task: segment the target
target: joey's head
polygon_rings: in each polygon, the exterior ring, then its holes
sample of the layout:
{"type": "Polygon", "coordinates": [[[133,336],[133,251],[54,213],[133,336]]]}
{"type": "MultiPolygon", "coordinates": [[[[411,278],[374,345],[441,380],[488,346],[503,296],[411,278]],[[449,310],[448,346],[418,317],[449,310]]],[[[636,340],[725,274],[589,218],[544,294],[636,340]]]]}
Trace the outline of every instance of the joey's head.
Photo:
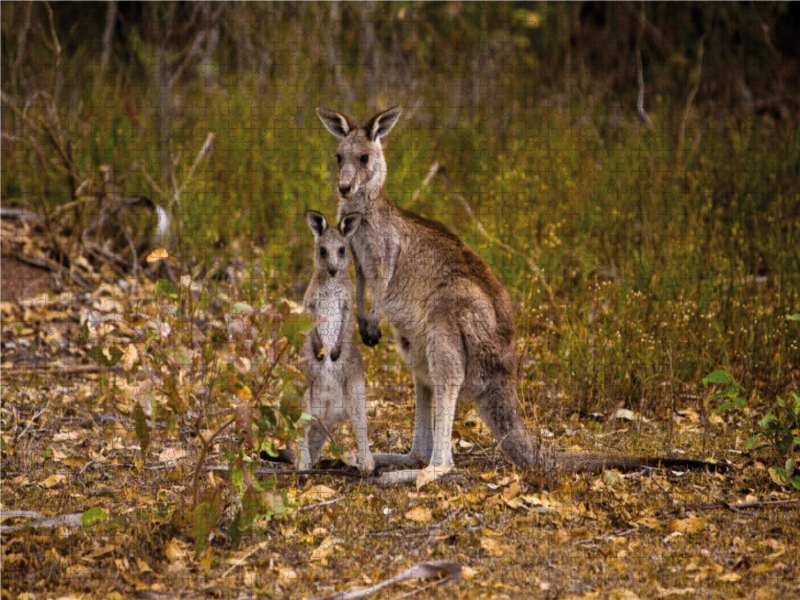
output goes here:
{"type": "Polygon", "coordinates": [[[374,115],[364,127],[360,127],[350,118],[340,113],[323,108],[317,108],[317,114],[327,129],[340,141],[336,153],[338,164],[337,190],[342,198],[348,199],[360,194],[368,195],[375,189],[381,188],[385,181],[387,168],[380,141],[385,136],[391,131],[401,114],[402,108],[398,106],[374,115]]]}
{"type": "Polygon", "coordinates": [[[315,237],[314,270],[315,274],[333,277],[340,273],[346,273],[350,258],[350,252],[347,241],[350,236],[356,231],[361,221],[362,215],[358,213],[352,213],[344,216],[337,227],[330,227],[322,214],[316,211],[310,210],[305,213],[306,220],[315,237]]]}

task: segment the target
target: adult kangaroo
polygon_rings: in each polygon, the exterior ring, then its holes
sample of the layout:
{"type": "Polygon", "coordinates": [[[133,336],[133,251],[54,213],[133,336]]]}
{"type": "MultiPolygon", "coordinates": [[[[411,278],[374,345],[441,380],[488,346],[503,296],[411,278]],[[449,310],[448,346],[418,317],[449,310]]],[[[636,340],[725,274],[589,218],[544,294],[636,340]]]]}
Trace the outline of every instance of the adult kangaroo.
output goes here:
{"type": "MultiPolygon", "coordinates": [[[[552,446],[534,442],[526,429],[518,401],[514,317],[511,297],[482,257],[443,224],[417,216],[396,206],[383,189],[387,168],[380,142],[394,127],[403,109],[395,107],[373,116],[363,128],[339,112],[318,107],[317,113],[327,129],[340,140],[336,155],[339,165],[337,185],[339,196],[338,216],[340,220],[352,213],[362,213],[361,223],[348,239],[356,270],[356,302],[360,334],[366,346],[375,346],[381,337],[380,312],[385,315],[396,335],[399,353],[413,371],[416,400],[415,431],[410,455],[373,454],[376,465],[396,464],[409,467],[427,463],[433,466],[453,466],[451,438],[457,400],[473,400],[481,418],[488,425],[506,458],[522,469],[533,468],[548,474],[559,468],[570,471],[596,471],[607,467],[628,468],[652,465],[686,465],[692,461],[639,458],[631,456],[557,452],[552,446]],[[374,298],[368,315],[365,309],[365,282],[374,298]]],[[[417,472],[404,472],[409,478],[417,472]]]]}

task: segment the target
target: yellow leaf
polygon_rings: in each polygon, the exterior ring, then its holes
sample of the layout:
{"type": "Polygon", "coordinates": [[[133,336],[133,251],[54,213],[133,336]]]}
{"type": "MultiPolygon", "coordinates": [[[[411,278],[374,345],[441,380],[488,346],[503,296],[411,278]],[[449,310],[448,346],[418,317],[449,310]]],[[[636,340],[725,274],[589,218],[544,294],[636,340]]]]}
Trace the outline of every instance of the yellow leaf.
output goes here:
{"type": "Polygon", "coordinates": [[[705,528],[707,521],[705,518],[699,517],[687,517],[689,518],[674,521],[670,524],[668,529],[670,533],[681,532],[679,533],[690,534],[697,533],[701,531],[705,528]]]}
{"type": "Polygon", "coordinates": [[[681,588],[664,588],[657,585],[657,590],[659,598],[681,597],[684,596],[694,596],[696,593],[696,589],[691,587],[681,588]]]}
{"type": "Polygon", "coordinates": [[[736,573],[728,573],[723,575],[722,575],[717,578],[718,581],[729,582],[735,582],[741,580],[742,577],[736,573]]]}
{"type": "Polygon", "coordinates": [[[453,470],[453,466],[436,466],[430,465],[421,471],[416,478],[416,488],[420,489],[426,485],[435,481],[443,476],[453,470]]]}
{"type": "Polygon", "coordinates": [[[159,453],[159,460],[162,462],[173,462],[178,460],[186,455],[186,451],[181,448],[168,448],[159,453]]]}
{"type": "Polygon", "coordinates": [[[55,487],[62,483],[66,480],[66,476],[60,474],[56,474],[49,477],[43,481],[40,485],[45,488],[50,489],[55,487]]]}
{"type": "Polygon", "coordinates": [[[426,522],[431,520],[432,516],[432,511],[426,507],[420,506],[407,512],[405,515],[406,518],[412,521],[419,522],[426,522]]]}
{"type": "Polygon", "coordinates": [[[124,352],[122,357],[123,369],[126,371],[130,371],[138,359],[139,356],[137,348],[133,344],[129,344],[124,352]]]}
{"type": "Polygon", "coordinates": [[[168,251],[164,248],[158,248],[147,256],[146,261],[148,263],[153,263],[165,259],[169,257],[168,251]]]}
{"type": "Polygon", "coordinates": [[[336,545],[341,543],[340,539],[329,536],[311,553],[311,561],[323,561],[332,555],[335,549],[336,545]]]}
{"type": "Polygon", "coordinates": [[[279,568],[278,581],[287,581],[296,580],[298,576],[295,570],[287,568],[279,568]]]}
{"type": "Polygon", "coordinates": [[[137,565],[140,573],[152,572],[152,570],[146,562],[140,558],[137,558],[137,565]]]}
{"type": "Polygon", "coordinates": [[[168,545],[165,554],[172,563],[185,557],[187,552],[185,548],[189,545],[175,538],[173,538],[168,545]]]}
{"type": "Polygon", "coordinates": [[[250,387],[245,385],[238,389],[236,393],[238,398],[242,400],[248,400],[252,399],[252,392],[250,387]]]}
{"type": "Polygon", "coordinates": [[[634,522],[635,523],[648,529],[654,530],[658,530],[662,529],[662,525],[659,520],[651,517],[645,517],[634,522]]]}
{"type": "Polygon", "coordinates": [[[323,485],[316,485],[311,488],[302,494],[299,499],[304,504],[312,504],[326,501],[331,499],[339,493],[330,488],[323,485]]]}
{"type": "Polygon", "coordinates": [[[466,580],[471,580],[475,578],[477,574],[476,571],[469,566],[464,566],[462,569],[462,577],[466,580]]]}
{"type": "Polygon", "coordinates": [[[482,537],[480,544],[481,548],[490,556],[495,557],[499,557],[505,555],[508,550],[506,546],[495,539],[488,537],[482,537]]]}

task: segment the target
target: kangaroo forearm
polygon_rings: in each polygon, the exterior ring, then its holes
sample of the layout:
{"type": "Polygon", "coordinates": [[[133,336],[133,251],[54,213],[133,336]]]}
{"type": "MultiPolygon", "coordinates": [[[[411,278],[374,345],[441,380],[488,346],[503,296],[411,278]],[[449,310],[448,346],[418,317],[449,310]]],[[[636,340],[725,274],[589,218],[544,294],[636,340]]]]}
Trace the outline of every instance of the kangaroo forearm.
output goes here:
{"type": "Polygon", "coordinates": [[[323,346],[318,326],[312,330],[311,335],[311,340],[313,353],[316,358],[320,358],[323,346]]]}
{"type": "Polygon", "coordinates": [[[365,301],[365,278],[360,268],[356,268],[356,292],[357,314],[360,320],[366,318],[365,301]]]}

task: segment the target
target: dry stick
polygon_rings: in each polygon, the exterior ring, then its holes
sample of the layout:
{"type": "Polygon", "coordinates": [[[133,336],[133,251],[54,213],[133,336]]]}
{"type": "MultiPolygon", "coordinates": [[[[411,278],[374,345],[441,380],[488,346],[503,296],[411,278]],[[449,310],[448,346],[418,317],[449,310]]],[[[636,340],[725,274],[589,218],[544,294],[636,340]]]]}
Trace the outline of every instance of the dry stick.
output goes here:
{"type": "Polygon", "coordinates": [[[233,564],[226,572],[222,574],[221,578],[223,579],[239,566],[244,563],[244,561],[257,551],[267,546],[269,542],[260,542],[233,564]]]}
{"type": "Polygon", "coordinates": [[[645,7],[643,1],[641,5],[640,24],[640,28],[637,35],[636,48],[636,52],[638,72],[638,92],[637,109],[640,116],[649,129],[655,133],[655,126],[644,108],[644,94],[645,90],[644,86],[643,67],[641,52],[641,47],[642,35],[646,21],[645,16],[645,7]]]}
{"type": "Polygon", "coordinates": [[[443,167],[439,169],[438,174],[467,213],[470,218],[474,221],[479,232],[493,244],[496,244],[511,254],[523,258],[526,262],[529,268],[533,271],[548,294],[551,302],[555,302],[554,293],[546,280],[543,272],[540,268],[530,257],[495,238],[486,230],[465,199],[455,188],[447,176],[443,167]]]}
{"type": "Polygon", "coordinates": [[[122,371],[122,365],[117,365],[109,367],[98,365],[79,365],[81,366],[63,367],[46,367],[34,366],[26,368],[4,370],[2,374],[6,377],[15,377],[38,374],[55,376],[109,372],[115,372],[122,371]]]}
{"type": "Polygon", "coordinates": [[[708,33],[707,31],[701,38],[698,44],[698,54],[697,65],[691,74],[694,81],[693,87],[688,95],[684,112],[680,121],[678,143],[677,147],[679,164],[683,167],[685,164],[682,154],[685,138],[686,123],[694,100],[699,88],[701,81],[703,56],[704,54],[704,43],[708,33]]]}
{"type": "Polygon", "coordinates": [[[774,507],[778,508],[785,507],[800,507],[800,500],[779,500],[775,501],[760,501],[746,502],[732,505],[726,502],[721,502],[705,505],[685,505],[678,507],[670,512],[678,512],[684,510],[709,510],[722,508],[736,511],[744,509],[753,508],[774,507]]]}
{"type": "Polygon", "coordinates": [[[184,226],[183,213],[180,202],[180,197],[186,187],[192,179],[199,164],[211,151],[215,136],[214,132],[209,132],[204,143],[193,164],[188,174],[178,186],[176,182],[173,182],[174,192],[169,202],[173,215],[177,214],[178,220],[178,236],[182,235],[183,227],[184,226]]]}
{"type": "Polygon", "coordinates": [[[199,431],[198,434],[203,443],[199,457],[194,471],[192,484],[193,488],[193,508],[198,506],[199,492],[199,479],[202,468],[209,450],[215,438],[219,436],[225,429],[236,421],[236,417],[232,417],[216,430],[206,442],[199,431]]]}

